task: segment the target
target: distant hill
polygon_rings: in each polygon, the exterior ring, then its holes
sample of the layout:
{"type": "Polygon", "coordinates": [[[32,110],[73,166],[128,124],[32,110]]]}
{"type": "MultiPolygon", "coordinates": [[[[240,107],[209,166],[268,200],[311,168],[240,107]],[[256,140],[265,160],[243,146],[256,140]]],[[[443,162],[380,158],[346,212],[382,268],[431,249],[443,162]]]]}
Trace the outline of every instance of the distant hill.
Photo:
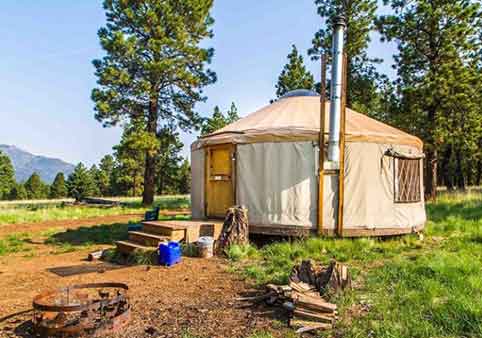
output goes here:
{"type": "Polygon", "coordinates": [[[58,159],[51,158],[43,156],[34,155],[15,146],[9,145],[0,145],[0,150],[9,156],[15,169],[16,179],[19,182],[24,182],[31,176],[33,172],[37,172],[44,181],[48,183],[52,183],[57,173],[62,171],[67,177],[73,170],[75,166],[71,164],[58,159]]]}

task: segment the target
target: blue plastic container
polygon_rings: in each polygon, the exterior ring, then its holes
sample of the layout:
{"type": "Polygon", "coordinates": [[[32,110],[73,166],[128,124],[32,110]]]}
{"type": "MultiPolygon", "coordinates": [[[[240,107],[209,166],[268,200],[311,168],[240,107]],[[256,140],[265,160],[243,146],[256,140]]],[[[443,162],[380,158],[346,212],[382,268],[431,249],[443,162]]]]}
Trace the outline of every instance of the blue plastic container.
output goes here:
{"type": "Polygon", "coordinates": [[[179,243],[174,241],[172,241],[167,243],[161,243],[159,246],[159,264],[162,265],[167,266],[171,266],[181,261],[181,247],[179,243]]]}

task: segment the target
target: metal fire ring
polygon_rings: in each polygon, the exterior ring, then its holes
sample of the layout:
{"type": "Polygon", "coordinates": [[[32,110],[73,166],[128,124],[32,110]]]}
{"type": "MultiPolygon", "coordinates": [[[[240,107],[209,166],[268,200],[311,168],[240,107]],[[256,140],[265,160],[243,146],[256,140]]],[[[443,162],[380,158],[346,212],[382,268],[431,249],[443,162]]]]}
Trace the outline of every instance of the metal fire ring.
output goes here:
{"type": "Polygon", "coordinates": [[[44,292],[33,298],[33,325],[35,333],[43,337],[73,337],[85,334],[95,337],[100,337],[118,330],[128,323],[130,319],[130,306],[127,295],[128,287],[125,283],[90,283],[86,284],[79,284],[44,292]]]}

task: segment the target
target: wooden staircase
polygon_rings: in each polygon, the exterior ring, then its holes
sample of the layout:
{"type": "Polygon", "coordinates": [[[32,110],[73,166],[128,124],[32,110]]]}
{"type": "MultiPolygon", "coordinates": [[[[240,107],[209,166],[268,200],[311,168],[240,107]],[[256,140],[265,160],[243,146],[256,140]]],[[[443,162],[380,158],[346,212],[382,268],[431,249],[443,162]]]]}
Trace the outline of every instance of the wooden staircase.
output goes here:
{"type": "Polygon", "coordinates": [[[212,221],[208,220],[202,220],[200,221],[146,221],[142,222],[143,227],[141,231],[128,231],[128,241],[118,241],[115,243],[119,251],[126,254],[129,254],[136,250],[149,251],[157,250],[159,243],[171,241],[183,241],[186,243],[196,242],[200,236],[213,236],[216,240],[219,236],[222,228],[223,222],[219,220],[212,221]]]}

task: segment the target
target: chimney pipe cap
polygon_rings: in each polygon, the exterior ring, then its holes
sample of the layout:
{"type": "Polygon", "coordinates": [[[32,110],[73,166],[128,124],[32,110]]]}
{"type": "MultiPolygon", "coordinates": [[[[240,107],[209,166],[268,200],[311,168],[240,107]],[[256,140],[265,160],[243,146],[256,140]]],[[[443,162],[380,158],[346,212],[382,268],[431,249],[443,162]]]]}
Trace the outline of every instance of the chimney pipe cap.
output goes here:
{"type": "Polygon", "coordinates": [[[346,20],[344,16],[343,15],[339,15],[335,17],[334,16],[333,22],[333,27],[340,26],[346,27],[346,20]]]}

